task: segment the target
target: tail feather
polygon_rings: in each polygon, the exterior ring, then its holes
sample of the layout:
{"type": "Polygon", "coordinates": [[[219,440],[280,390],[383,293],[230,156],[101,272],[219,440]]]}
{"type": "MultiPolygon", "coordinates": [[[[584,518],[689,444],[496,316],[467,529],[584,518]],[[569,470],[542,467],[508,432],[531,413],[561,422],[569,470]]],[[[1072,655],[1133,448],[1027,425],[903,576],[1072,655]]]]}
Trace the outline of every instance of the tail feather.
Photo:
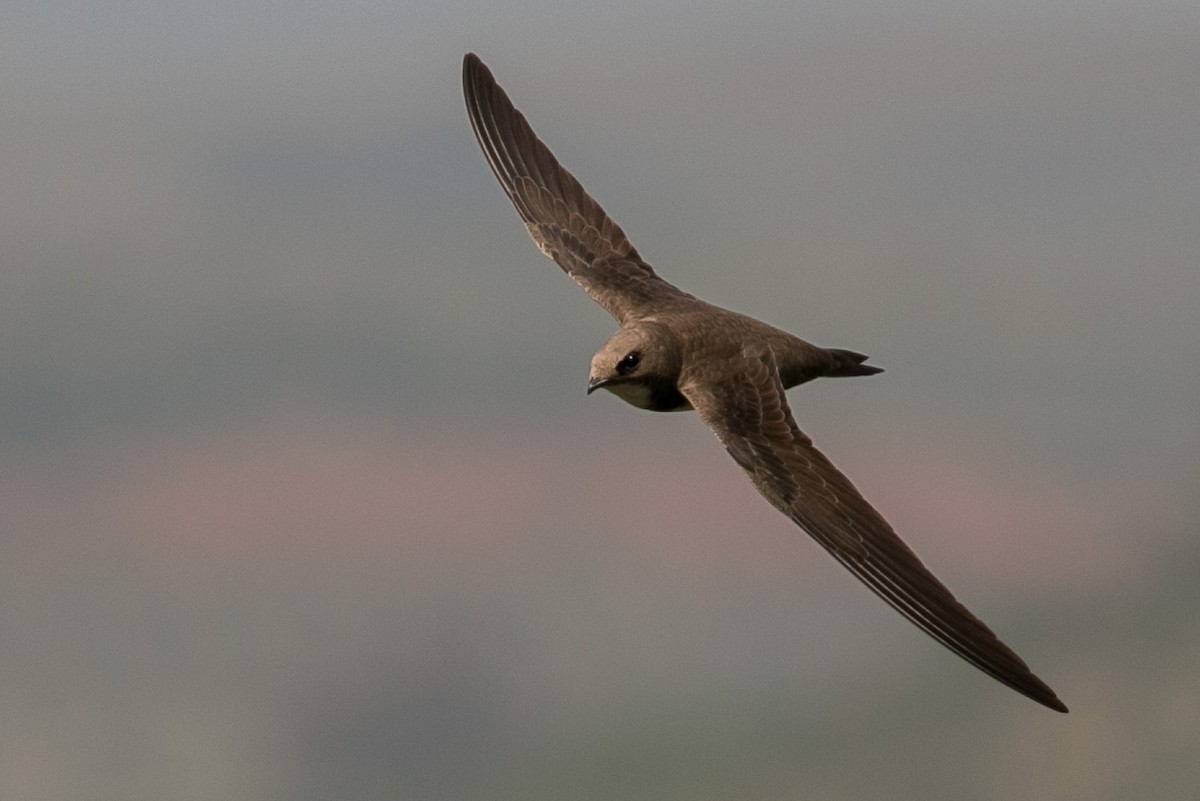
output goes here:
{"type": "Polygon", "coordinates": [[[863,354],[847,350],[830,348],[825,350],[835,359],[835,365],[826,375],[832,377],[845,377],[873,375],[883,372],[883,368],[865,364],[864,363],[869,357],[863,354]]]}

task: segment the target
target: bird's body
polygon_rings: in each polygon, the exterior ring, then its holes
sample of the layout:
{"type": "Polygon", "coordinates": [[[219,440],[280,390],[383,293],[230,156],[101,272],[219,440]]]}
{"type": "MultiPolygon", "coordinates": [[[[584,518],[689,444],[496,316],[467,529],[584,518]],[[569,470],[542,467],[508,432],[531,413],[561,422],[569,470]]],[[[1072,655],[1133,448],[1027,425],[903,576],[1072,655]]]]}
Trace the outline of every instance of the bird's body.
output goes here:
{"type": "Polygon", "coordinates": [[[620,328],[592,359],[587,392],[603,387],[637,408],[655,411],[696,411],[769,502],[806,531],[867,586],[925,632],[989,675],[1054,710],[1067,711],[1055,693],[932,575],[879,514],[797,426],[786,403],[785,389],[822,377],[864,376],[882,372],[853,351],[816,346],[756,319],[706,303],[665,281],[643,260],[622,231],[540,141],[477,56],[469,53],[464,60],[464,90],[469,116],[483,153],[537,245],[618,321],[620,328]]]}
{"type": "MultiPolygon", "coordinates": [[[[688,411],[694,408],[681,389],[684,385],[704,382],[713,366],[741,358],[746,347],[752,345],[767,348],[773,355],[783,386],[787,389],[820,377],[868,375],[883,372],[881,368],[863,364],[867,357],[850,351],[818,347],[786,332],[750,317],[699,301],[692,301],[676,311],[649,315],[627,323],[620,332],[622,336],[599,354],[624,356],[640,347],[634,334],[650,339],[663,338],[666,346],[679,354],[678,370],[648,380],[644,373],[625,380],[620,374],[591,388],[602,386],[636,407],[653,411],[688,411]]],[[[593,376],[603,375],[605,358],[593,364],[593,376]]]]}

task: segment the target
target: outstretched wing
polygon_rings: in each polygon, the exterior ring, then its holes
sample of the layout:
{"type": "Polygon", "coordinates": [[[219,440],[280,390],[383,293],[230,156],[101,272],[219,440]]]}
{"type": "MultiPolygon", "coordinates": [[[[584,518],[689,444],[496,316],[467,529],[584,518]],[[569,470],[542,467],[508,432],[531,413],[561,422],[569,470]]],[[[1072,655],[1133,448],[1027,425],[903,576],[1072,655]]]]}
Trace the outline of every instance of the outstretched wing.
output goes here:
{"type": "Polygon", "coordinates": [[[931,573],[849,481],[798,428],[787,405],[772,353],[763,348],[752,350],[722,366],[719,382],[710,383],[701,379],[681,387],[682,392],[762,494],[773,505],[801,527],[874,592],[929,635],[973,665],[1026,696],[1059,712],[1068,709],[1047,686],[931,573]]]}
{"type": "Polygon", "coordinates": [[[467,110],[478,142],[493,171],[519,213],[536,245],[620,322],[651,308],[657,310],[690,296],[658,277],[652,268],[642,260],[621,229],[585,191],[539,139],[478,57],[471,53],[464,57],[463,80],[467,110]]]}

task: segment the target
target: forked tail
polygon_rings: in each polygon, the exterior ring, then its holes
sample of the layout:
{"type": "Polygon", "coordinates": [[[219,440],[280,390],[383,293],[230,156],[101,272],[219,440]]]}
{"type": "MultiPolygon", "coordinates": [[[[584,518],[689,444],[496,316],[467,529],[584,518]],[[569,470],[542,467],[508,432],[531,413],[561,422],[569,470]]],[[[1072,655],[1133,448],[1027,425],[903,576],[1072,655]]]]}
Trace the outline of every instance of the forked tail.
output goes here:
{"type": "Polygon", "coordinates": [[[833,369],[825,375],[832,377],[847,377],[872,375],[883,372],[883,368],[863,363],[870,357],[859,353],[847,350],[830,348],[826,351],[835,358],[836,363],[833,369]]]}

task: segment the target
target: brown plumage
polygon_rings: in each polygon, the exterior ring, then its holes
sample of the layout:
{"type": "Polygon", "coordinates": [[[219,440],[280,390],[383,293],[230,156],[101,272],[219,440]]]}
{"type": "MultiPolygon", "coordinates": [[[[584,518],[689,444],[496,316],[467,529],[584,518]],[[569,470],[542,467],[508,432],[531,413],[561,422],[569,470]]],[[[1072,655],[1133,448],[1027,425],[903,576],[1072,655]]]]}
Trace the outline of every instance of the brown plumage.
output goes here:
{"type": "Polygon", "coordinates": [[[926,633],[987,674],[1051,709],[1068,711],[1055,693],[932,575],[879,514],[797,426],[785,399],[786,388],[823,376],[861,376],[882,372],[853,351],[820,348],[757,320],[705,303],[663,280],[641,257],[621,230],[541,142],[476,55],[465,56],[463,78],[467,110],[477,138],[491,168],[518,211],[535,243],[621,324],[618,331],[593,358],[587,392],[603,387],[637,407],[658,411],[695,409],[766,499],[809,534],[867,586],[926,633]]]}

